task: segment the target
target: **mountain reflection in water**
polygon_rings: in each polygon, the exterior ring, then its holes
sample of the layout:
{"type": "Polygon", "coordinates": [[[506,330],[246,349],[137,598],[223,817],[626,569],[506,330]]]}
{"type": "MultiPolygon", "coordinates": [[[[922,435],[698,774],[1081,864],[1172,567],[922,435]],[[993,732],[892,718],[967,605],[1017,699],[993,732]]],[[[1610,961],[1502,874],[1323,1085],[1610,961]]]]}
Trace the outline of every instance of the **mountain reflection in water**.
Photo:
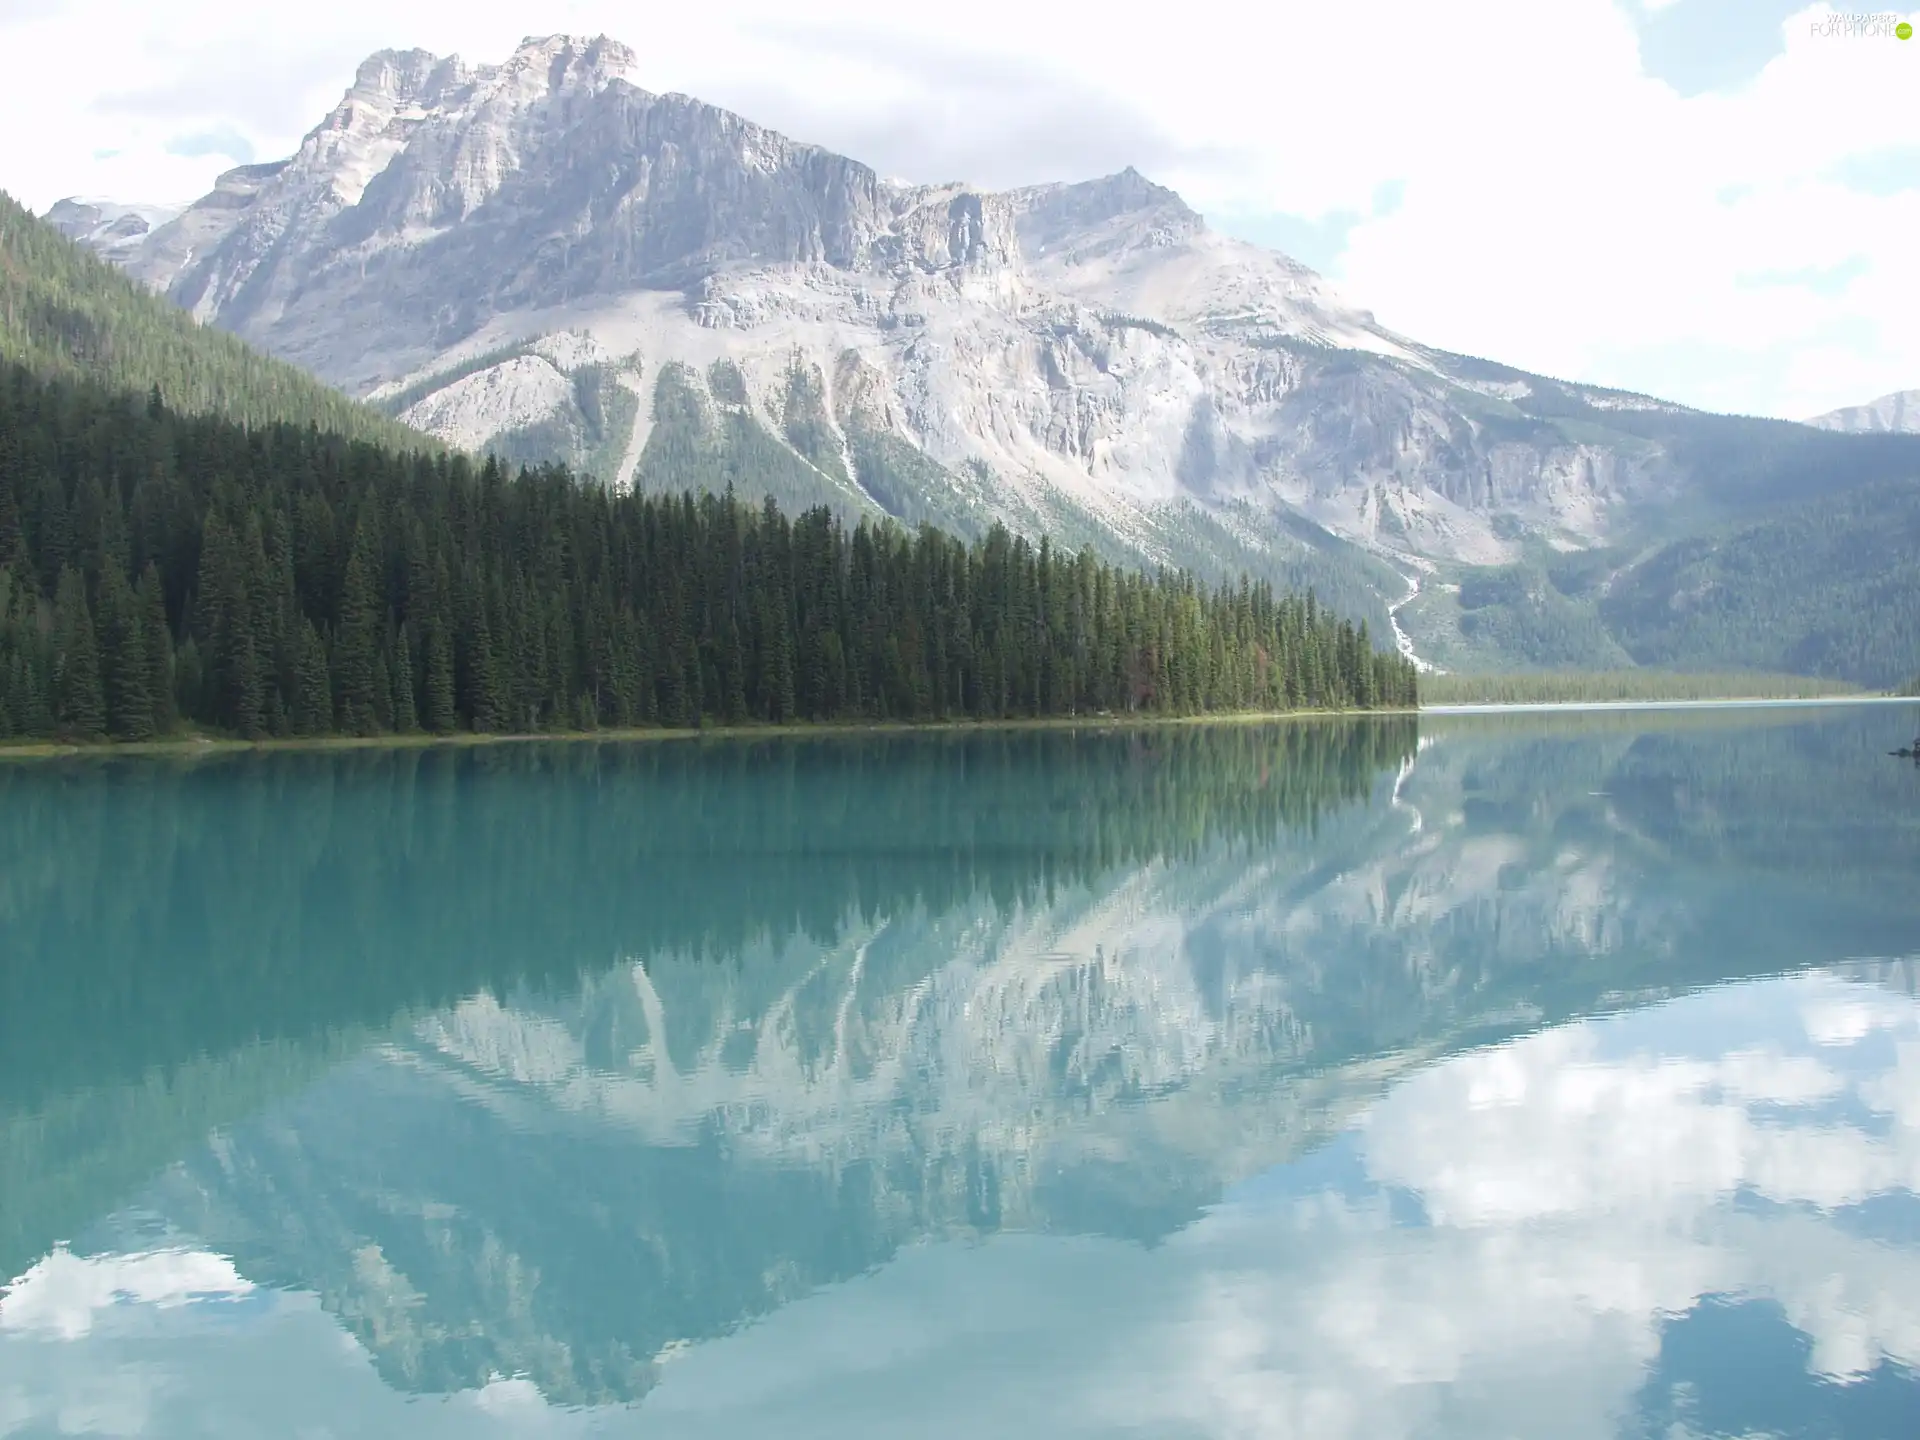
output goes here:
{"type": "Polygon", "coordinates": [[[1324,723],[1184,729],[276,756],[187,766],[99,761],[1,771],[0,1248],[0,1433],[1254,1436],[1911,1434],[1920,1385],[1920,1014],[1913,949],[1920,810],[1886,785],[1878,713],[1324,723]]]}

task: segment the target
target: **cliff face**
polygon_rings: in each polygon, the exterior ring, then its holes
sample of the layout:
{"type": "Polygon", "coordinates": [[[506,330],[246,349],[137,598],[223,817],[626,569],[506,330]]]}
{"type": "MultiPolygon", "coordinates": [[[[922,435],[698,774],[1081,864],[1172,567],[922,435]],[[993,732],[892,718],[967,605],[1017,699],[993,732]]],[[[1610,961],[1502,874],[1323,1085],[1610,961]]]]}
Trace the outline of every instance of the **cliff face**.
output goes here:
{"type": "Polygon", "coordinates": [[[290,160],[231,171],[206,198],[151,233],[93,241],[198,315],[458,443],[587,466],[618,485],[673,486],[680,477],[647,451],[659,418],[704,410],[709,452],[748,429],[792,459],[780,495],[977,531],[996,520],[1127,558],[1314,583],[1383,623],[1401,584],[1362,551],[1399,561],[1501,563],[1541,540],[1563,550],[1643,537],[1715,485],[1722,453],[1689,441],[1697,414],[1649,398],[1558,382],[1432,349],[1390,331],[1297,261],[1214,233],[1178,196],[1135,172],[1003,193],[884,182],[869,167],[682,95],[652,95],[629,82],[635,56],[611,39],[530,38],[501,66],[476,66],[415,51],[377,53],[290,160]]]}

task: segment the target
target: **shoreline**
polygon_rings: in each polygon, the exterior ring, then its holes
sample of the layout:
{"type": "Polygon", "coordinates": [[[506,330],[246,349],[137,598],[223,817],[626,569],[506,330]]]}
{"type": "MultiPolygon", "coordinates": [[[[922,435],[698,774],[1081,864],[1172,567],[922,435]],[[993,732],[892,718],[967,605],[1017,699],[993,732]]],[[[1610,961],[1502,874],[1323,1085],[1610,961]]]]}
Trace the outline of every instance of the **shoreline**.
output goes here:
{"type": "Polygon", "coordinates": [[[816,738],[1038,730],[1114,730],[1252,724],[1415,715],[1421,712],[1406,707],[1363,710],[1302,710],[1271,712],[1234,712],[1186,716],[1068,716],[974,720],[808,722],[560,731],[532,733],[418,733],[369,736],[279,737],[254,740],[195,735],[134,742],[0,741],[0,761],[111,756],[192,758],[246,753],[488,747],[498,745],[605,743],[786,738],[816,738]]]}
{"type": "Polygon", "coordinates": [[[1185,716],[1078,716],[969,720],[805,722],[516,733],[393,734],[374,736],[281,737],[252,740],[198,734],[137,742],[0,741],[0,761],[116,756],[186,759],[247,753],[463,748],[534,744],[623,743],[784,738],[818,738],[1009,731],[1146,729],[1257,724],[1396,716],[1455,716],[1770,709],[1834,706],[1920,704],[1913,696],[1840,696],[1446,704],[1408,708],[1239,712],[1185,716]]]}
{"type": "Polygon", "coordinates": [[[1489,714],[1652,711],[1917,704],[1916,697],[1858,694],[1809,697],[1720,697],[1708,699],[1558,701],[1461,703],[1421,706],[1418,714],[1442,716],[1489,714]]]}

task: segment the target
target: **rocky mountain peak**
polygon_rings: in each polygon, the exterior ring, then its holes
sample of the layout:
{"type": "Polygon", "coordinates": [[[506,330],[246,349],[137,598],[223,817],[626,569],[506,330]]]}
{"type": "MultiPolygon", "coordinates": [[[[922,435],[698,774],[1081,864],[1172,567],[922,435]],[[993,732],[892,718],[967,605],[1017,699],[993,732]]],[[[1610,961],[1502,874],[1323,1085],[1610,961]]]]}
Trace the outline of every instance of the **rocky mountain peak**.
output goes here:
{"type": "Polygon", "coordinates": [[[44,217],[55,229],[112,260],[123,263],[139,249],[153,229],[171,219],[178,211],[169,207],[119,204],[111,201],[75,196],[58,200],[44,217]]]}
{"type": "Polygon", "coordinates": [[[1815,427],[1849,433],[1920,433],[1920,389],[1893,392],[1866,404],[1846,407],[1809,419],[1806,423],[1815,427]]]}
{"type": "MultiPolygon", "coordinates": [[[[1563,551],[1637,536],[1644,517],[1703,481],[1664,443],[1612,425],[1613,412],[1661,407],[1449,355],[1392,333],[1304,264],[1213,230],[1178,194],[1135,170],[1011,191],[884,181],[871,167],[683,94],[654,94],[634,84],[635,52],[607,36],[531,36],[497,65],[476,65],[414,49],[378,52],[290,160],[235,170],[177,219],[139,234],[140,221],[72,207],[54,218],[196,314],[452,440],[525,459],[564,458],[624,486],[681,484],[684,455],[719,456],[737,440],[781,495],[976,530],[991,519],[1201,571],[1282,570],[1357,611],[1402,587],[1361,550],[1475,565],[1514,560],[1533,536],[1563,551]]],[[[1900,429],[1909,410],[1883,403],[1844,428],[1900,429]]]]}
{"type": "Polygon", "coordinates": [[[556,34],[545,37],[526,37],[496,72],[503,81],[542,87],[550,93],[573,88],[599,89],[614,81],[627,79],[637,67],[637,56],[631,48],[603,34],[590,37],[556,34]]]}
{"type": "Polygon", "coordinates": [[[1119,173],[1087,181],[1045,185],[1014,192],[1011,198],[1018,213],[1021,242],[1032,254],[1041,255],[1064,244],[1079,246],[1090,242],[1108,247],[1130,243],[1171,244],[1205,231],[1204,220],[1174,191],[1151,181],[1130,166],[1119,173]]]}
{"type": "Polygon", "coordinates": [[[403,103],[416,102],[425,98],[429,83],[447,62],[432,53],[418,49],[386,49],[374,53],[360,64],[351,87],[330,120],[357,97],[382,97],[403,103]]]}
{"type": "Polygon", "coordinates": [[[441,143],[428,145],[445,174],[431,205],[401,204],[400,216],[413,221],[430,220],[452,194],[455,213],[466,214],[495,190],[517,161],[529,116],[557,99],[569,108],[553,124],[576,123],[578,110],[569,103],[594,96],[631,72],[637,59],[629,48],[607,37],[550,36],[527,38],[502,65],[476,67],[420,49],[378,51],[360,65],[353,84],[326,118],[305,137],[293,169],[343,206],[357,205],[371,183],[425,131],[443,131],[441,143]]]}

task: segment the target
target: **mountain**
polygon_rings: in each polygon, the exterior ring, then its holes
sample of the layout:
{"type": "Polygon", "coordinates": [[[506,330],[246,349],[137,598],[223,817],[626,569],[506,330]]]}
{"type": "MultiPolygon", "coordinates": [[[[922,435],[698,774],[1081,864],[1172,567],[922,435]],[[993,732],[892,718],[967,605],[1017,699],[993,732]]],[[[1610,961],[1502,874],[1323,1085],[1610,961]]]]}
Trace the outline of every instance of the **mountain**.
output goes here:
{"type": "Polygon", "coordinates": [[[56,203],[43,219],[61,233],[110,259],[122,260],[137,250],[154,228],[166,223],[179,214],[181,206],[121,205],[109,200],[70,197],[56,203]]]}
{"type": "MultiPolygon", "coordinates": [[[[377,53],[290,159],[229,171],[212,192],[116,258],[187,309],[451,442],[520,460],[567,459],[619,485],[657,491],[695,482],[976,533],[993,520],[1121,557],[1303,583],[1386,630],[1387,608],[1427,571],[1521,564],[1539,555],[1617,547],[1634,552],[1848,487],[1920,479],[1920,437],[1839,435],[1783,422],[1708,415],[1645,396],[1549,379],[1400,337],[1297,261],[1215,233],[1179,196],[1136,173],[1007,191],[887,182],[865,165],[682,95],[654,95],[631,84],[635,55],[612,39],[532,38],[496,67],[413,51],[377,53]]],[[[1433,644],[1450,634],[1444,604],[1426,604],[1433,644]]],[[[1520,663],[1560,663],[1551,650],[1522,650],[1520,663]]]]}
{"type": "MultiPolygon", "coordinates": [[[[124,210],[92,223],[70,201],[55,207],[85,244],[69,238],[0,191],[0,362],[13,362],[46,379],[92,381],[106,389],[143,395],[157,385],[169,403],[183,412],[216,414],[251,426],[287,421],[414,451],[439,449],[437,442],[344,395],[291,364],[263,355],[230,334],[203,325],[138,285],[83,246],[92,245],[111,257],[123,259],[139,214],[124,210]]],[[[109,216],[109,206],[89,207],[95,217],[109,216]]]]}
{"type": "Polygon", "coordinates": [[[1920,389],[1895,392],[1864,405],[1845,407],[1812,418],[1804,423],[1819,428],[1850,433],[1920,433],[1920,389]]]}

